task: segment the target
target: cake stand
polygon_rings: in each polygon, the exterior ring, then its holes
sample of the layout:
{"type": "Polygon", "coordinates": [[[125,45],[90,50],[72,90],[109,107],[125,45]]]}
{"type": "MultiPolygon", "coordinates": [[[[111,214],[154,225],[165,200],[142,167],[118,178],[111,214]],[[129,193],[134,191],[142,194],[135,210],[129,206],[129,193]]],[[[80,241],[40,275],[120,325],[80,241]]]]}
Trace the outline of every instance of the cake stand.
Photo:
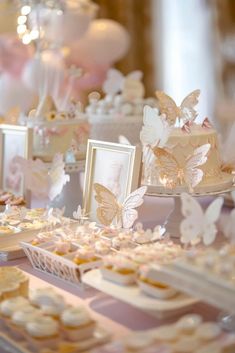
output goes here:
{"type": "MultiPolygon", "coordinates": [[[[187,190],[186,189],[178,192],[173,193],[171,192],[167,193],[165,187],[164,189],[162,188],[163,192],[152,192],[148,189],[146,195],[155,197],[172,198],[173,198],[174,202],[173,208],[167,217],[167,218],[164,224],[165,232],[169,234],[171,238],[179,238],[180,236],[180,224],[183,218],[183,216],[181,212],[181,202],[180,197],[182,192],[187,192],[187,190]]],[[[196,197],[200,197],[215,196],[228,193],[234,190],[235,189],[235,185],[232,185],[228,188],[215,188],[215,191],[211,190],[207,192],[206,191],[202,191],[193,193],[190,193],[191,196],[196,197]]]]}

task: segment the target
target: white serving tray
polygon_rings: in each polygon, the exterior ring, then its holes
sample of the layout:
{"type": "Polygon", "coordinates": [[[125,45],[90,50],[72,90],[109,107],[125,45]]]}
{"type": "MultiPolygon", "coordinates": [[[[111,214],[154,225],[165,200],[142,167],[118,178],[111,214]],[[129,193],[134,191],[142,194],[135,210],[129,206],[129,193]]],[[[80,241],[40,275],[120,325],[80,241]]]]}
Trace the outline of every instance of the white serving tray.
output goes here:
{"type": "Polygon", "coordinates": [[[192,295],[205,302],[226,311],[226,312],[235,314],[235,286],[228,285],[219,280],[214,277],[209,275],[209,273],[198,272],[193,270],[190,266],[184,267],[176,262],[177,263],[173,264],[161,266],[153,266],[150,271],[149,275],[151,279],[161,281],[177,289],[181,290],[190,295],[192,295]]]}
{"type": "Polygon", "coordinates": [[[99,260],[79,265],[75,264],[72,260],[74,253],[69,254],[64,256],[60,256],[49,250],[53,247],[51,242],[45,243],[40,246],[36,246],[25,242],[21,242],[22,247],[32,266],[37,270],[53,275],[70,283],[80,285],[82,284],[81,279],[83,273],[90,270],[101,266],[103,260],[99,260]]]}
{"type": "Polygon", "coordinates": [[[198,302],[198,300],[187,295],[181,293],[174,297],[170,299],[164,300],[153,298],[141,292],[140,288],[136,285],[128,286],[124,286],[116,284],[103,278],[99,269],[95,269],[83,274],[82,279],[84,283],[131,305],[146,312],[151,315],[160,318],[164,318],[172,316],[177,314],[181,312],[185,312],[196,303],[198,302]]]}

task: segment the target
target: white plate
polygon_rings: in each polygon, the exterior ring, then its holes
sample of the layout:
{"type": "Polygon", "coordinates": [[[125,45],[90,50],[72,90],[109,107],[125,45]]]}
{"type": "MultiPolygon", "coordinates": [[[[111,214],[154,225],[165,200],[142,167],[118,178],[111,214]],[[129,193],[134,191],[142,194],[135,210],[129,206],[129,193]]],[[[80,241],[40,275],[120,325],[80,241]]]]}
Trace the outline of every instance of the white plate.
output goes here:
{"type": "Polygon", "coordinates": [[[84,283],[101,291],[123,301],[144,311],[152,315],[160,318],[167,317],[186,311],[196,303],[198,302],[198,300],[182,293],[170,299],[164,300],[153,298],[142,293],[137,285],[128,286],[124,286],[118,285],[108,280],[104,280],[99,269],[95,269],[88,272],[83,275],[82,280],[84,283]]]}

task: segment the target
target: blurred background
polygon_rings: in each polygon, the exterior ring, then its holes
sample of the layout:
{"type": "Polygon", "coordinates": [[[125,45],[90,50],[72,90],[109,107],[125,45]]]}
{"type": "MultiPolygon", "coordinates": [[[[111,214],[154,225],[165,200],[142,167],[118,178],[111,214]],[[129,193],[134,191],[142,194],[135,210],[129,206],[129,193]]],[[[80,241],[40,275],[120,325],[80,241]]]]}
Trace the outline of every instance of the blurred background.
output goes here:
{"type": "MultiPolygon", "coordinates": [[[[143,71],[147,96],[153,96],[156,89],[163,90],[173,97],[179,104],[189,91],[201,88],[201,97],[198,109],[202,119],[207,115],[221,130],[234,119],[235,107],[234,101],[235,93],[235,2],[231,0],[127,0],[93,0],[99,6],[96,18],[109,19],[116,21],[125,27],[129,35],[130,41],[128,46],[119,60],[115,60],[111,63],[125,74],[136,69],[143,71]]],[[[12,0],[0,0],[0,68],[3,75],[7,61],[12,60],[20,63],[24,55],[21,47],[17,49],[15,42],[6,43],[6,38],[20,38],[25,48],[26,55],[31,56],[29,46],[36,44],[23,37],[18,25],[25,26],[19,19],[20,13],[23,3],[12,0]]],[[[105,75],[105,67],[94,68],[94,86],[99,86],[105,75]]],[[[92,84],[77,88],[80,92],[81,100],[85,97],[88,91],[93,89],[92,84]]],[[[74,43],[66,43],[65,47],[73,47],[74,43]]],[[[77,59],[81,52],[77,51],[74,55],[77,59]]],[[[0,93],[4,86],[0,81],[0,93]]],[[[80,63],[78,59],[76,64],[80,63]]]]}

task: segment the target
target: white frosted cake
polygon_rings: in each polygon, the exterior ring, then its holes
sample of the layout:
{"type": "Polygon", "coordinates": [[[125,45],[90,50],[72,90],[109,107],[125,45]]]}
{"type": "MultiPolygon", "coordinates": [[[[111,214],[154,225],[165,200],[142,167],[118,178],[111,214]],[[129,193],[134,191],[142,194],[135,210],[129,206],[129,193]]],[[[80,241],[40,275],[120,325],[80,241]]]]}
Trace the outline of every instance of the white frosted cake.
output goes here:
{"type": "Polygon", "coordinates": [[[142,73],[138,71],[133,72],[125,77],[117,70],[111,69],[108,73],[107,78],[103,85],[104,98],[100,99],[100,94],[96,92],[91,93],[89,96],[89,103],[86,108],[86,112],[90,125],[90,138],[100,140],[112,142],[119,142],[119,136],[123,135],[129,140],[131,144],[139,144],[139,136],[142,124],[143,116],[143,109],[144,105],[156,106],[156,98],[144,98],[144,87],[141,81],[142,73]]]}
{"type": "Polygon", "coordinates": [[[187,110],[184,116],[183,107],[177,107],[179,116],[174,123],[173,119],[169,120],[167,115],[168,109],[162,109],[161,103],[160,108],[164,113],[160,114],[158,110],[147,107],[144,110],[144,124],[140,136],[143,146],[143,183],[149,186],[149,192],[164,193],[174,194],[183,191],[188,191],[192,193],[205,192],[210,192],[224,190],[232,186],[233,178],[231,174],[222,172],[217,133],[207,118],[200,124],[195,123],[193,115],[197,116],[192,106],[187,110]],[[186,118],[189,111],[190,111],[191,120],[186,118]]]}

